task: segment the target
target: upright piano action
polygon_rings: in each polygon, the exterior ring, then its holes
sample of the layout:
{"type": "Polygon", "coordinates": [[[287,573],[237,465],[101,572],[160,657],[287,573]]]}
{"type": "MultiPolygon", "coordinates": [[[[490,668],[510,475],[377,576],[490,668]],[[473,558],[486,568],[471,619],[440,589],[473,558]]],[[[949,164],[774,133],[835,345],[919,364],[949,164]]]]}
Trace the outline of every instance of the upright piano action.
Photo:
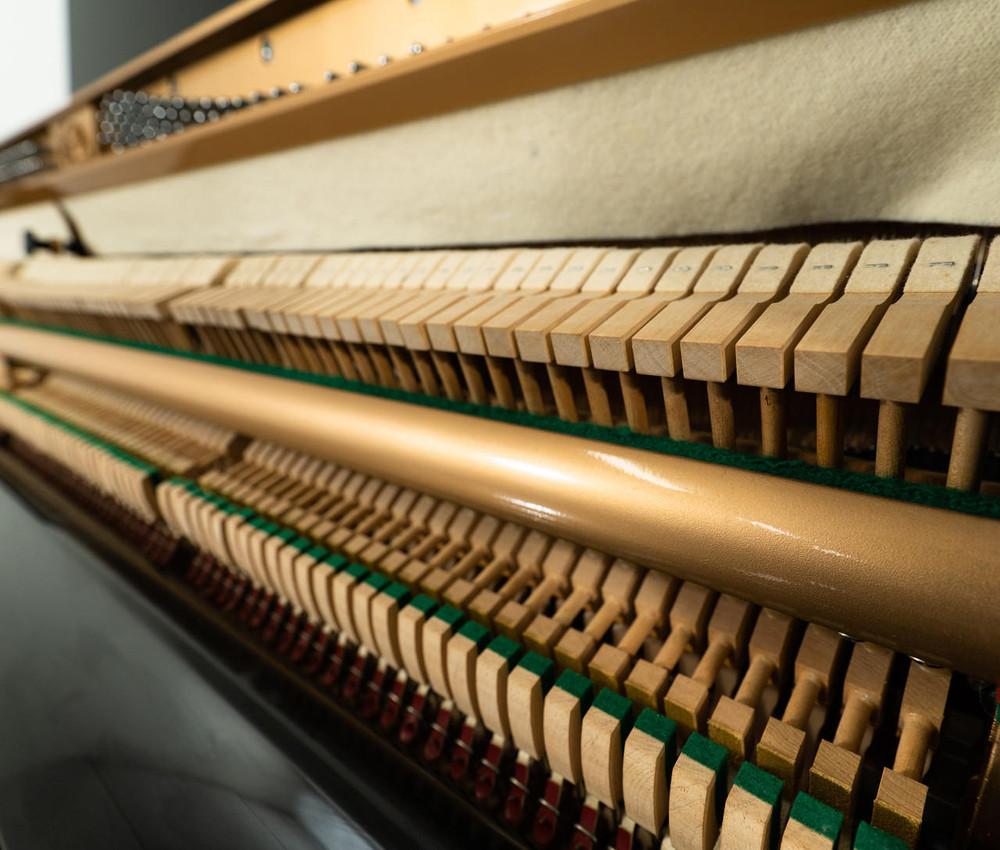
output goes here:
{"type": "MultiPolygon", "coordinates": [[[[313,4],[244,3],[79,94],[70,109],[11,141],[9,160],[37,159],[0,186],[0,236],[30,230],[33,253],[0,266],[3,468],[54,487],[99,518],[179,600],[209,615],[325,700],[323,709],[353,716],[511,839],[539,847],[812,848],[993,847],[1000,838],[997,706],[1000,512],[1000,336],[992,321],[1000,284],[1000,210],[978,189],[956,206],[954,191],[919,171],[959,154],[949,135],[936,150],[916,138],[900,155],[875,147],[870,166],[824,159],[849,145],[842,125],[826,140],[802,129],[809,87],[788,83],[787,115],[763,118],[766,96],[751,79],[742,112],[725,85],[769,67],[823,81],[801,56],[832,62],[822,97],[850,103],[847,86],[877,70],[888,89],[903,71],[852,65],[874,44],[895,44],[950,15],[973,56],[988,56],[996,11],[979,2],[766,4],[766,14],[725,20],[644,0],[449,4],[338,0],[313,4]],[[655,154],[642,144],[669,88],[672,110],[714,95],[719,131],[773,127],[749,141],[746,168],[719,190],[712,127],[655,154]],[[613,167],[613,152],[587,147],[609,137],[652,159],[613,167]],[[802,185],[774,163],[784,146],[802,185]],[[535,155],[557,170],[536,186],[535,155]],[[485,171],[506,142],[511,161],[485,171]],[[87,257],[63,249],[74,237],[87,257]]],[[[860,136],[877,136],[891,97],[859,91],[860,136]]],[[[956,106],[945,95],[905,90],[951,128],[956,106]]],[[[907,134],[938,125],[909,107],[895,116],[907,134]]],[[[917,36],[906,69],[930,48],[917,36]]]]}

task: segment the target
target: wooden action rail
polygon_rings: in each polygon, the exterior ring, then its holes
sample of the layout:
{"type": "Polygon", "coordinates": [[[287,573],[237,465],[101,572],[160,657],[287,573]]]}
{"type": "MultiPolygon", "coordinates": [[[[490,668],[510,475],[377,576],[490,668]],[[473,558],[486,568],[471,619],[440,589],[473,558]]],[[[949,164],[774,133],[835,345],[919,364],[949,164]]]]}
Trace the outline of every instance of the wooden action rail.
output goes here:
{"type": "MultiPolygon", "coordinates": [[[[268,376],[242,370],[7,325],[0,332],[0,345],[9,357],[85,377],[228,427],[240,429],[392,481],[622,558],[835,629],[858,639],[881,641],[897,650],[987,679],[1000,678],[991,644],[996,628],[993,562],[999,533],[993,520],[866,496],[542,431],[527,433],[519,427],[268,376]],[[952,563],[949,593],[939,593],[940,563],[952,563]],[[875,593],[881,600],[878,623],[871,619],[870,600],[875,593]],[[956,560],[949,541],[962,539],[962,557],[956,560]],[[817,594],[815,581],[829,591],[817,594]],[[605,494],[596,505],[592,493],[605,494]]],[[[547,600],[561,592],[566,581],[552,564],[547,600]]]]}
{"type": "MultiPolygon", "coordinates": [[[[155,260],[31,261],[0,284],[0,299],[17,318],[128,340],[472,403],[615,426],[764,455],[945,484],[944,456],[954,455],[949,486],[978,491],[985,469],[995,479],[1000,433],[991,433],[988,400],[978,408],[939,403],[936,371],[945,366],[949,323],[966,298],[976,265],[977,236],[850,243],[615,250],[603,248],[397,252],[155,260]]],[[[988,344],[990,329],[981,318],[961,336],[965,347],[988,344]]],[[[986,290],[1000,260],[993,251],[985,261],[986,290]]],[[[985,291],[971,317],[984,315],[989,296],[985,291]]],[[[974,373],[989,384],[988,362],[974,373]]],[[[1000,483],[989,480],[985,491],[997,493],[1000,483]]]]}
{"type": "MultiPolygon", "coordinates": [[[[421,499],[399,487],[273,444],[254,440],[239,457],[223,454],[199,482],[176,477],[155,485],[155,507],[167,524],[290,611],[289,619],[323,631],[351,658],[347,682],[361,681],[374,665],[379,687],[395,691],[412,678],[437,705],[438,725],[462,728],[461,739],[471,750],[477,737],[489,736],[494,750],[528,765],[548,764],[555,798],[586,788],[577,832],[588,837],[604,819],[632,841],[638,826],[657,837],[667,829],[676,848],[711,848],[721,828],[724,846],[765,846],[784,831],[783,847],[834,847],[846,813],[850,817],[857,776],[849,777],[839,811],[804,793],[804,767],[817,749],[798,729],[820,727],[807,719],[830,691],[844,692],[844,708],[832,747],[854,754],[864,746],[868,727],[881,708],[892,653],[875,646],[856,644],[846,676],[839,661],[844,640],[815,624],[807,626],[796,655],[794,681],[782,722],[770,716],[752,764],[730,736],[704,738],[704,718],[715,702],[715,719],[732,693],[764,723],[775,702],[752,683],[759,699],[746,700],[748,683],[773,679],[786,694],[791,677],[784,671],[802,625],[734,598],[683,585],[672,607],[669,632],[634,601],[651,580],[664,588],[660,575],[556,539],[541,542],[534,533],[451,504],[447,523],[436,532],[424,509],[410,516],[405,509],[421,499]],[[623,697],[624,686],[604,687],[572,669],[577,660],[555,650],[550,628],[569,605],[597,643],[612,648],[610,627],[649,628],[644,656],[677,655],[707,623],[707,642],[684,662],[691,675],[677,674],[667,696],[645,707],[623,697]],[[538,611],[509,636],[495,635],[471,617],[471,605],[447,605],[426,582],[427,576],[465,564],[465,575],[490,574],[486,586],[500,589],[517,574],[519,549],[528,549],[533,575],[513,598],[529,598],[546,585],[556,598],[554,618],[538,611]],[[773,789],[796,801],[786,821],[773,789]],[[699,689],[695,712],[683,708],[692,685],[699,689]],[[336,554],[348,540],[357,560],[336,554]],[[554,573],[545,569],[548,562],[568,565],[554,573]]],[[[891,770],[887,765],[875,803],[875,823],[914,846],[921,826],[926,787],[920,783],[942,723],[951,674],[912,662],[898,719],[901,738],[891,770]]],[[[34,441],[39,414],[0,399],[0,423],[23,439],[34,441]]],[[[34,402],[62,402],[61,413],[86,419],[94,407],[85,396],[72,405],[44,384],[32,390],[34,402]]],[[[811,791],[829,763],[817,752],[809,779],[811,791]]],[[[454,750],[452,770],[469,770],[461,744],[454,750]]],[[[100,478],[103,488],[118,496],[114,479],[100,478]]],[[[129,427],[115,422],[108,430],[128,435],[129,427]]],[[[433,499],[432,515],[449,505],[433,499]]],[[[548,811],[543,807],[535,824],[544,826],[548,811]]],[[[72,453],[58,455],[78,469],[72,453]]]]}
{"type": "Polygon", "coordinates": [[[78,91],[67,108],[0,145],[0,150],[25,138],[53,145],[59,167],[0,186],[0,206],[5,207],[68,196],[233,161],[557,87],[829,21],[901,2],[897,0],[824,0],[805,6],[785,0],[768,0],[750,13],[716,1],[693,8],[651,0],[578,0],[528,3],[523,0],[480,0],[459,4],[398,4],[393,0],[371,0],[367,3],[243,0],[78,91]],[[224,97],[257,104],[216,121],[207,120],[116,157],[98,143],[94,107],[114,89],[194,99],[224,97]],[[273,89],[287,96],[269,97],[273,89]]]}

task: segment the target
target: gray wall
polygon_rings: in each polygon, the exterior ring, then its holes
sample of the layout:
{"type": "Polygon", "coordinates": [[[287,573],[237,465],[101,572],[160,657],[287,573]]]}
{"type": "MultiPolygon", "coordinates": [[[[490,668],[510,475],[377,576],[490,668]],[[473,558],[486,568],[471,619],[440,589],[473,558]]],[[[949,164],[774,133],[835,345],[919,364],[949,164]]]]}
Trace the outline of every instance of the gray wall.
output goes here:
{"type": "Polygon", "coordinates": [[[77,89],[229,4],[232,0],[69,0],[70,56],[72,89],[77,89]]]}

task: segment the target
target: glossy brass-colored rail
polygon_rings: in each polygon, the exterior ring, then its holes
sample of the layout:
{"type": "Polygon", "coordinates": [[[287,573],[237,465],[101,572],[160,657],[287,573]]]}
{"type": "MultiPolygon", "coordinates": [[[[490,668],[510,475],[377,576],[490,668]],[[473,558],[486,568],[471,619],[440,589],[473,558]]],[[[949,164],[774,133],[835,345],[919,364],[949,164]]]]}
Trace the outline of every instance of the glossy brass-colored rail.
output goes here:
{"type": "Polygon", "coordinates": [[[1000,621],[999,522],[682,459],[504,424],[205,363],[8,325],[0,330],[0,352],[7,356],[92,379],[275,442],[561,536],[844,632],[993,682],[1000,678],[1000,657],[994,647],[1000,621]]]}

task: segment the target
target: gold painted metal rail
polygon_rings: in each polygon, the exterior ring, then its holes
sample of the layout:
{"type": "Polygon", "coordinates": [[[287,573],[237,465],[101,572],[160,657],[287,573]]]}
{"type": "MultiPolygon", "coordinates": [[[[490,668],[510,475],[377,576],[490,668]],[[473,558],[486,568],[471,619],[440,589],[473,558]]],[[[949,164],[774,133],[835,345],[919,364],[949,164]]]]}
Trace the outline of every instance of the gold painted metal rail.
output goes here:
{"type": "Polygon", "coordinates": [[[245,432],[588,545],[838,630],[993,682],[1000,678],[996,637],[1000,630],[1000,522],[516,426],[195,361],[9,325],[0,329],[0,354],[92,379],[245,432]]]}

